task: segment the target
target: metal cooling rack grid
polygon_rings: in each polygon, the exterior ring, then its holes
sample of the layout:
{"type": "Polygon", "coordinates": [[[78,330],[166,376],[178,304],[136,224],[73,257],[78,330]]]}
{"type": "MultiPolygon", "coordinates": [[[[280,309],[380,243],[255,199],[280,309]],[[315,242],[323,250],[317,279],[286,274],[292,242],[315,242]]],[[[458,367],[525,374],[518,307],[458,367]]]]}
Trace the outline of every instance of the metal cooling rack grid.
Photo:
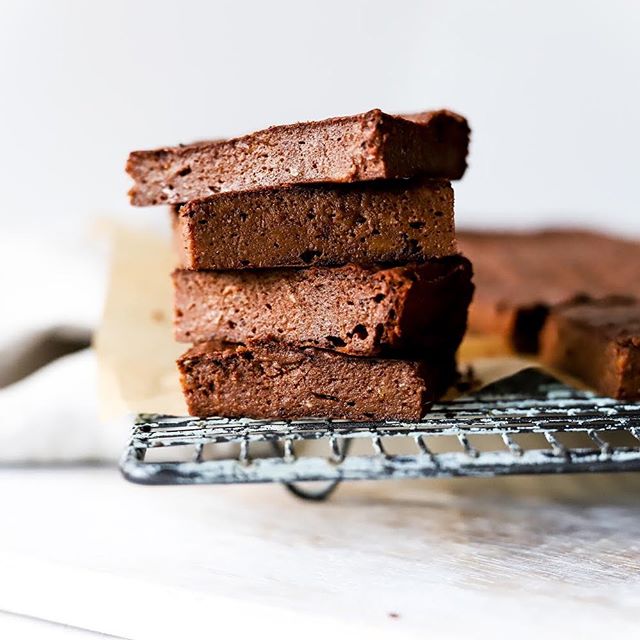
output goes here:
{"type": "Polygon", "coordinates": [[[435,477],[492,476],[517,474],[640,471],[640,404],[627,404],[568,387],[536,369],[528,369],[475,394],[446,403],[437,403],[422,421],[361,423],[311,420],[282,421],[142,415],[137,417],[130,442],[120,464],[124,477],[140,484],[213,484],[279,482],[287,484],[298,496],[315,499],[326,497],[339,481],[435,477]],[[326,481],[332,484],[318,493],[305,493],[293,485],[302,481],[326,481]],[[314,455],[312,442],[327,441],[328,455],[314,455]],[[523,443],[533,434],[544,437],[544,448],[523,443]],[[362,449],[363,441],[369,444],[369,452],[351,454],[349,449],[362,449]],[[161,450],[164,461],[150,460],[161,450]],[[582,439],[580,447],[565,441],[582,439]],[[455,449],[449,445],[442,446],[446,440],[455,442],[455,449]],[[229,444],[238,449],[230,456],[229,444]],[[390,453],[390,448],[400,449],[402,453],[390,453]],[[622,437],[626,443],[614,442],[622,437]]]}

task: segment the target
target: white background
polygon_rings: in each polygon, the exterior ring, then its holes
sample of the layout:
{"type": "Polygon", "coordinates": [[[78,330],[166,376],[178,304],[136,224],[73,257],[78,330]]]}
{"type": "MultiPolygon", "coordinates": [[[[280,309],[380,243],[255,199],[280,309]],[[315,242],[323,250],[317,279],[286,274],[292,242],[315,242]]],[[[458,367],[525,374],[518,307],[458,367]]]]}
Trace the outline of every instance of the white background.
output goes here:
{"type": "Polygon", "coordinates": [[[138,219],[161,214],[129,209],[125,195],[129,182],[122,169],[129,150],[203,138],[236,135],[272,124],[358,112],[377,106],[394,113],[448,105],[468,116],[474,132],[469,172],[457,190],[459,224],[468,225],[584,224],[639,234],[638,187],[640,136],[640,3],[633,0],[583,1],[356,1],[291,2],[103,1],[3,1],[0,6],[0,173],[2,226],[47,223],[62,233],[97,214],[112,214],[138,219]]]}
{"type": "MultiPolygon", "coordinates": [[[[57,326],[94,326],[103,296],[103,256],[84,238],[95,217],[108,215],[167,226],[165,211],[129,208],[124,164],[129,150],[239,134],[273,124],[359,112],[378,106],[392,113],[447,106],[467,115],[474,130],[469,172],[456,188],[458,223],[463,226],[589,225],[640,236],[638,204],[640,136],[640,1],[341,1],[197,2],[193,0],[0,0],[0,279],[5,307],[0,315],[0,362],[6,365],[10,349],[41,330],[57,326]]],[[[154,580],[164,571],[166,585],[192,574],[213,587],[240,586],[231,555],[220,562],[228,541],[241,546],[252,588],[257,575],[271,598],[284,583],[273,565],[291,573],[311,567],[319,581],[358,596],[352,585],[364,575],[363,602],[374,608],[365,588],[413,575],[397,569],[380,532],[390,530],[405,550],[413,522],[420,553],[410,561],[427,592],[425,618],[444,618],[439,605],[479,600],[458,621],[478,630],[478,618],[508,625],[514,609],[505,605],[496,616],[484,604],[492,585],[526,610],[534,597],[549,595],[542,611],[530,607],[532,617],[570,638],[564,619],[593,626],[592,636],[602,636],[605,627],[622,638],[620,611],[637,610],[637,487],[606,492],[598,479],[577,482],[595,503],[576,501],[570,492],[547,502],[545,482],[538,507],[509,496],[504,485],[477,484],[468,494],[457,486],[416,500],[353,495],[304,520],[277,487],[263,488],[245,503],[222,491],[152,493],[144,501],[110,469],[43,474],[1,470],[3,503],[0,552],[16,566],[15,550],[32,553],[32,574],[18,567],[22,590],[11,580],[0,581],[32,608],[11,609],[95,628],[86,618],[96,607],[113,617],[111,627],[148,620],[122,614],[122,608],[79,579],[42,581],[42,563],[67,553],[68,566],[108,568],[126,566],[130,552],[154,580]],[[307,564],[295,545],[310,522],[314,540],[307,564]],[[192,559],[185,558],[180,545],[167,555],[166,535],[175,540],[191,539],[192,559]],[[132,539],[158,542],[158,553],[140,557],[132,539]],[[341,552],[355,539],[368,541],[371,554],[341,552]],[[51,604],[67,597],[65,583],[79,588],[66,602],[69,618],[51,604]],[[376,571],[362,574],[353,563],[364,557],[376,571]],[[254,552],[272,541],[277,554],[254,552]],[[459,572],[472,563],[471,583],[459,572]],[[262,571],[248,564],[262,558],[262,571]]],[[[33,458],[74,453],[101,441],[90,351],[59,360],[0,393],[2,456],[25,452],[33,458]]],[[[79,634],[0,614],[0,638],[75,637],[79,634]]],[[[248,607],[241,628],[265,633],[264,620],[248,607]]],[[[522,632],[535,633],[536,625],[524,625],[522,632]]],[[[296,586],[298,600],[309,592],[296,586]]]]}

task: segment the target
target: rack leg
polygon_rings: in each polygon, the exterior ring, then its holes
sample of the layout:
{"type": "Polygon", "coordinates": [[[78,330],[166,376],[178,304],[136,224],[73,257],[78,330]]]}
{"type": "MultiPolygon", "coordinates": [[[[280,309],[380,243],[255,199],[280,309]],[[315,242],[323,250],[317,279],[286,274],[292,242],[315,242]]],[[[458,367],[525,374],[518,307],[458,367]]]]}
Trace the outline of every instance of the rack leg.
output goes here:
{"type": "Polygon", "coordinates": [[[284,485],[289,492],[298,498],[309,501],[314,501],[319,502],[328,499],[337,488],[341,481],[340,479],[336,480],[332,480],[323,487],[317,490],[307,490],[302,488],[296,483],[285,483],[284,485]]]}
{"type": "MultiPolygon", "coordinates": [[[[321,488],[317,490],[307,490],[302,488],[296,483],[284,483],[284,485],[289,492],[298,498],[303,500],[320,502],[329,498],[337,488],[341,481],[339,478],[328,482],[321,488]]],[[[351,445],[351,441],[347,439],[344,445],[340,458],[344,458],[347,454],[351,445]]],[[[272,447],[277,454],[281,455],[277,441],[272,441],[272,447]]]]}

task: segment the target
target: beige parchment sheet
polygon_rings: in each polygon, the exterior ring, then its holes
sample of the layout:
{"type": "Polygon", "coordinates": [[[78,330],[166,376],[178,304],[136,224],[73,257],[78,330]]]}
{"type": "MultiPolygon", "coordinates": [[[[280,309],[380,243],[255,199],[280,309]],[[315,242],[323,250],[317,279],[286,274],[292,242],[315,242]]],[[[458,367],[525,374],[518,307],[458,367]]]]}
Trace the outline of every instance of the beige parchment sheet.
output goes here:
{"type": "MultiPolygon", "coordinates": [[[[95,346],[98,355],[101,405],[102,415],[108,419],[126,413],[162,413],[181,416],[187,412],[181,393],[175,359],[189,347],[174,341],[172,331],[172,284],[169,276],[176,262],[169,239],[148,232],[115,226],[110,232],[112,237],[112,261],[107,296],[102,323],[96,335],[95,346]]],[[[462,345],[459,358],[462,369],[471,364],[480,387],[512,374],[536,362],[512,355],[500,338],[469,336],[462,345]]]]}
{"type": "Polygon", "coordinates": [[[172,332],[172,287],[170,275],[175,266],[175,259],[168,239],[149,232],[114,226],[110,231],[112,247],[110,275],[102,322],[95,336],[94,345],[97,352],[99,369],[99,391],[102,416],[106,419],[126,413],[163,413],[173,415],[186,414],[186,408],[180,389],[175,360],[188,346],[174,342],[172,332]]]}

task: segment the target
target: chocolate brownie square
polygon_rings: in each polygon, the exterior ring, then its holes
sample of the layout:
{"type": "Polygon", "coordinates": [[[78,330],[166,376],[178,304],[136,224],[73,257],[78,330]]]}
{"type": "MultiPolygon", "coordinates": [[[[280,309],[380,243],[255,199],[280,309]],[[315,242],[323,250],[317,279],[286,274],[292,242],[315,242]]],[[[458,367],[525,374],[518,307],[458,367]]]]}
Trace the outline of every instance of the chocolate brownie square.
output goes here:
{"type": "Polygon", "coordinates": [[[349,265],[342,267],[313,267],[306,269],[274,269],[231,271],[197,271],[179,270],[173,273],[175,292],[175,329],[177,341],[196,343],[213,340],[241,343],[257,340],[280,340],[296,346],[309,346],[336,350],[347,354],[367,356],[377,355],[417,357],[431,353],[456,351],[465,331],[468,307],[473,291],[471,263],[462,256],[452,257],[396,267],[349,265]]]}
{"type": "Polygon", "coordinates": [[[381,181],[347,185],[300,186],[277,189],[263,189],[239,193],[225,193],[205,199],[190,202],[179,209],[177,225],[182,241],[183,266],[189,269],[235,269],[289,266],[335,266],[351,262],[361,264],[388,263],[395,264],[457,254],[454,223],[453,192],[449,182],[418,179],[410,181],[381,181]]]}
{"type": "Polygon", "coordinates": [[[626,400],[640,400],[640,301],[631,298],[619,297],[608,297],[595,300],[587,298],[556,307],[550,314],[541,336],[541,359],[547,365],[569,373],[605,395],[626,400]]]}
{"type": "Polygon", "coordinates": [[[245,346],[208,342],[193,347],[178,360],[184,394],[190,415],[263,418],[268,419],[293,419],[311,417],[365,421],[390,419],[419,420],[427,410],[429,402],[442,393],[455,377],[455,365],[452,354],[440,362],[356,357],[314,348],[297,348],[279,343],[255,343],[245,346]]]}
{"type": "Polygon", "coordinates": [[[210,141],[130,153],[126,169],[135,182],[129,194],[133,205],[140,206],[185,202],[206,197],[219,192],[250,190],[264,186],[277,187],[294,184],[354,182],[388,178],[405,178],[417,176],[458,180],[465,172],[469,133],[467,121],[461,116],[446,110],[434,111],[404,116],[392,116],[375,109],[364,114],[273,127],[235,139],[210,141]]]}

